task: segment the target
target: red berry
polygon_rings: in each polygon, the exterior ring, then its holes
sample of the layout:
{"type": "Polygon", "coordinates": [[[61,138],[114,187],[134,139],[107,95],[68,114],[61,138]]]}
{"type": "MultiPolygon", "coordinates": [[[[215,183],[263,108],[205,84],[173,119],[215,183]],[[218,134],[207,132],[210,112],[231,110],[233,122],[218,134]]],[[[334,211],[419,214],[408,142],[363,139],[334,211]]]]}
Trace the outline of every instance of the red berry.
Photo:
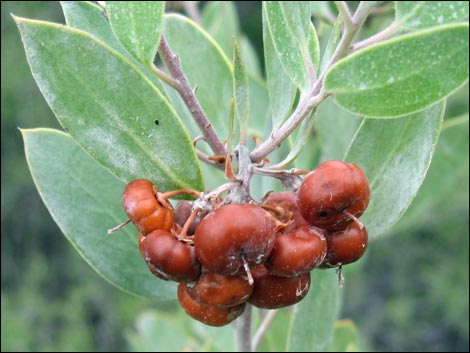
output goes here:
{"type": "Polygon", "coordinates": [[[310,272],[315,267],[319,266],[322,262],[327,252],[327,244],[323,230],[310,226],[303,226],[290,233],[279,234],[275,239],[274,248],[265,264],[270,274],[288,277],[294,276],[310,272]]]}
{"type": "Polygon", "coordinates": [[[139,244],[141,252],[150,270],[158,277],[165,280],[172,280],[178,282],[194,281],[200,274],[201,267],[195,255],[194,245],[177,240],[170,232],[163,230],[157,230],[140,239],[139,244]]]}
{"type": "Polygon", "coordinates": [[[240,304],[246,301],[250,295],[253,289],[253,285],[249,283],[246,276],[226,276],[208,272],[204,272],[195,283],[187,283],[186,287],[189,295],[195,300],[202,304],[225,308],[240,304]]]}
{"type": "Polygon", "coordinates": [[[187,287],[185,283],[180,283],[178,287],[178,299],[181,306],[189,316],[208,325],[215,326],[223,326],[233,321],[237,318],[244,312],[246,304],[244,303],[228,308],[221,308],[213,306],[209,306],[199,303],[191,298],[187,291],[187,287]]]}
{"type": "Polygon", "coordinates": [[[328,234],[326,236],[328,247],[327,254],[321,266],[323,268],[329,268],[354,262],[361,258],[367,249],[368,241],[368,235],[365,226],[361,229],[360,225],[353,221],[346,229],[328,234]]]}
{"type": "Polygon", "coordinates": [[[306,225],[310,224],[303,218],[298,209],[296,195],[291,192],[271,192],[268,196],[263,203],[263,206],[270,206],[271,210],[267,209],[270,213],[280,221],[286,223],[291,222],[287,227],[282,230],[283,233],[291,232],[300,227],[306,225]]]}
{"type": "Polygon", "coordinates": [[[269,274],[264,265],[260,265],[251,271],[254,281],[254,289],[248,301],[251,304],[260,308],[271,309],[275,309],[291,305],[296,303],[303,299],[308,293],[310,286],[310,273],[306,273],[302,275],[293,277],[280,277],[269,274]]]}
{"type": "MultiPolygon", "coordinates": [[[[176,224],[182,228],[187,220],[191,214],[192,210],[193,202],[189,201],[186,201],[182,200],[184,201],[179,201],[176,207],[175,212],[175,220],[176,224]]],[[[199,218],[196,218],[191,224],[188,229],[187,234],[188,235],[194,235],[195,231],[196,228],[199,222],[199,218]]]]}
{"type": "Polygon", "coordinates": [[[197,226],[194,241],[197,256],[203,266],[211,272],[228,275],[239,273],[245,261],[250,266],[254,266],[264,261],[272,249],[274,242],[274,228],[271,216],[259,206],[248,204],[230,204],[220,208],[206,216],[197,226]]]}
{"type": "Polygon", "coordinates": [[[312,225],[329,230],[337,230],[344,229],[353,219],[346,213],[349,213],[356,217],[360,217],[368,206],[370,195],[370,191],[367,178],[363,171],[355,164],[332,160],[322,164],[308,174],[304,179],[298,192],[297,201],[301,215],[312,225]]]}
{"type": "Polygon", "coordinates": [[[126,187],[122,196],[122,202],[126,213],[130,219],[144,236],[153,231],[158,229],[169,230],[174,226],[174,211],[170,203],[167,201],[163,203],[157,199],[156,193],[159,190],[149,180],[143,179],[137,179],[130,182],[126,187]]]}

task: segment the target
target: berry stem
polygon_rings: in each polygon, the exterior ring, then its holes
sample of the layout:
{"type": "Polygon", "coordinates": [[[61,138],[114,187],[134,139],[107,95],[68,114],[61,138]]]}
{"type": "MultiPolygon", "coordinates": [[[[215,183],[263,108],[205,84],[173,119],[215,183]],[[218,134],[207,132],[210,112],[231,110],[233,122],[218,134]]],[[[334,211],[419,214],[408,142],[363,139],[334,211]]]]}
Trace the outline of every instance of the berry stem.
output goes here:
{"type": "Polygon", "coordinates": [[[252,343],[252,352],[256,352],[263,338],[274,319],[276,314],[277,314],[278,310],[270,310],[264,318],[255,335],[253,338],[252,343]]]}
{"type": "Polygon", "coordinates": [[[167,200],[168,199],[178,195],[183,194],[192,195],[196,197],[200,197],[200,192],[190,189],[181,189],[177,190],[174,190],[163,193],[159,193],[159,198],[167,200]]]}
{"type": "Polygon", "coordinates": [[[125,221],[110,229],[108,229],[107,234],[111,234],[119,230],[125,226],[132,221],[129,219],[125,221]]]}
{"type": "Polygon", "coordinates": [[[233,323],[235,331],[235,336],[236,352],[252,352],[251,339],[251,331],[252,313],[252,309],[251,305],[247,303],[244,313],[233,323]]]}
{"type": "Polygon", "coordinates": [[[185,239],[187,236],[187,232],[192,223],[200,210],[200,208],[195,208],[191,213],[187,220],[186,221],[178,237],[179,240],[185,239]]]}
{"type": "Polygon", "coordinates": [[[225,147],[217,135],[203,109],[199,102],[184,73],[179,59],[170,48],[164,36],[162,35],[159,50],[159,52],[163,60],[171,75],[176,82],[176,89],[185,103],[204,136],[205,139],[215,154],[226,155],[225,147]]]}
{"type": "Polygon", "coordinates": [[[244,256],[242,256],[243,266],[247,275],[248,279],[248,283],[251,285],[253,285],[254,282],[251,271],[247,262],[244,256]]]}
{"type": "Polygon", "coordinates": [[[358,225],[361,230],[365,227],[364,226],[362,222],[355,216],[351,213],[345,210],[345,211],[342,212],[349,217],[358,225]]]}

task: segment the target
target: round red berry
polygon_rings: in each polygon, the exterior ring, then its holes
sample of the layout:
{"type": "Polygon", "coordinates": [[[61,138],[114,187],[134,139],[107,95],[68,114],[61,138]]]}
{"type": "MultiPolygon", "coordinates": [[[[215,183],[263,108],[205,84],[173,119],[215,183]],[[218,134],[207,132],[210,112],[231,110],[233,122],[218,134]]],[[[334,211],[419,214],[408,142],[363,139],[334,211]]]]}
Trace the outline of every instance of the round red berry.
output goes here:
{"type": "Polygon", "coordinates": [[[356,164],[333,160],[322,164],[305,176],[298,192],[297,201],[300,212],[305,220],[312,225],[329,230],[337,230],[344,229],[353,219],[348,213],[356,217],[360,217],[368,206],[370,195],[370,190],[367,178],[363,171],[356,164]]]}
{"type": "Polygon", "coordinates": [[[178,287],[178,292],[177,294],[179,303],[189,316],[208,325],[215,326],[223,326],[233,321],[243,313],[245,309],[246,303],[244,303],[228,308],[222,308],[214,306],[209,306],[202,304],[191,298],[187,291],[186,283],[180,283],[178,287]]]}
{"type": "Polygon", "coordinates": [[[257,307],[268,309],[275,309],[295,304],[304,298],[308,293],[310,286],[310,273],[306,273],[299,276],[289,277],[279,277],[270,274],[264,265],[260,265],[251,271],[254,281],[254,288],[248,302],[257,307]]]}
{"type": "Polygon", "coordinates": [[[139,247],[144,258],[150,270],[158,277],[165,280],[170,280],[178,282],[186,282],[196,280],[199,275],[201,270],[201,266],[196,257],[195,253],[194,246],[188,243],[180,241],[173,236],[170,232],[163,230],[156,230],[141,238],[139,242],[139,247]]]}
{"type": "Polygon", "coordinates": [[[324,231],[318,228],[310,226],[303,226],[292,232],[277,235],[275,241],[273,249],[265,264],[270,274],[288,277],[299,275],[310,272],[315,267],[319,266],[322,262],[327,252],[327,243],[324,235],[324,231]]]}
{"type": "Polygon", "coordinates": [[[347,264],[354,262],[361,258],[367,249],[368,241],[368,234],[366,228],[353,221],[346,229],[328,234],[326,236],[328,247],[327,254],[321,266],[323,268],[329,268],[347,264]]]}
{"type": "Polygon", "coordinates": [[[228,275],[239,273],[245,262],[252,267],[264,261],[272,249],[274,242],[274,227],[272,218],[268,213],[258,206],[250,204],[229,204],[218,209],[204,217],[197,227],[194,240],[196,254],[202,265],[211,272],[228,275]]]}
{"type": "Polygon", "coordinates": [[[250,284],[246,276],[239,275],[229,276],[221,275],[209,272],[203,272],[196,282],[188,283],[186,287],[189,295],[195,300],[203,304],[225,308],[240,304],[246,301],[250,295],[253,289],[253,284],[250,284]]]}
{"type": "Polygon", "coordinates": [[[309,224],[301,215],[298,208],[296,194],[289,192],[271,192],[264,201],[262,206],[269,206],[265,209],[269,212],[280,221],[288,225],[281,231],[284,233],[291,232],[300,227],[309,224]]]}
{"type": "Polygon", "coordinates": [[[143,179],[136,179],[127,184],[122,196],[122,201],[124,209],[130,220],[134,223],[137,228],[144,236],[153,231],[158,229],[169,230],[174,226],[174,210],[170,203],[166,200],[163,202],[157,199],[157,195],[158,189],[149,180],[143,179]]]}

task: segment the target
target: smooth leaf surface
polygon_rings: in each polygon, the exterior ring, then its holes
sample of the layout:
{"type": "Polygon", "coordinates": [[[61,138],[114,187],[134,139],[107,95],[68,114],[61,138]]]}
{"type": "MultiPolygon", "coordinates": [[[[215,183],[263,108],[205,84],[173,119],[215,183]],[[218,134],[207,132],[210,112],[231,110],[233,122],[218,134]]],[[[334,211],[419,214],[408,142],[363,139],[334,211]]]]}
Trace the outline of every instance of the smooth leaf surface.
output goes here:
{"type": "Polygon", "coordinates": [[[422,186],[407,211],[393,230],[422,225],[425,224],[429,225],[430,219],[430,215],[432,215],[432,222],[439,222],[440,215],[445,216],[444,209],[451,211],[453,205],[460,203],[468,205],[469,185],[469,121],[468,115],[460,118],[445,120],[432,161],[431,165],[422,186]]]}
{"type": "Polygon", "coordinates": [[[410,29],[417,29],[458,22],[468,19],[469,15],[469,1],[395,1],[396,20],[404,27],[410,29]]]}
{"type": "Polygon", "coordinates": [[[104,10],[98,6],[88,1],[61,1],[61,4],[67,25],[87,32],[99,39],[103,41],[131,61],[157,88],[160,92],[166,96],[166,91],[161,82],[153,73],[148,70],[146,66],[132,56],[122,45],[115,36],[107,19],[104,10]]]}
{"type": "Polygon", "coordinates": [[[442,26],[429,30],[424,30],[390,40],[362,50],[340,61],[332,67],[325,79],[325,89],[332,93],[338,103],[350,111],[368,116],[384,117],[399,116],[420,110],[436,102],[450,94],[468,80],[469,68],[469,37],[468,24],[442,26]]]}
{"type": "Polygon", "coordinates": [[[160,280],[151,274],[141,256],[137,244],[137,232],[131,224],[112,236],[106,234],[107,230],[127,219],[122,207],[121,197],[125,184],[111,174],[87,154],[68,134],[52,129],[22,130],[25,147],[26,158],[35,184],[47,208],[63,233],[85,260],[102,276],[117,287],[129,292],[162,300],[174,299],[176,293],[174,284],[160,280]]]}
{"type": "Polygon", "coordinates": [[[190,83],[193,87],[197,87],[197,97],[212,125],[219,136],[227,136],[227,123],[229,115],[231,97],[233,96],[233,77],[231,64],[220,48],[207,33],[193,22],[187,18],[179,15],[172,14],[165,16],[164,29],[164,35],[173,51],[177,54],[180,60],[184,71],[190,83]]]}
{"type": "Polygon", "coordinates": [[[248,73],[257,77],[261,78],[262,76],[260,65],[260,61],[257,53],[255,48],[246,35],[241,35],[239,39],[240,48],[242,56],[244,62],[248,73]]]}
{"type": "Polygon", "coordinates": [[[266,11],[266,7],[263,5],[263,43],[265,62],[266,77],[267,81],[271,111],[273,131],[280,126],[287,117],[291,110],[297,89],[295,85],[286,72],[277,55],[270,32],[268,27],[266,11]]]}
{"type": "Polygon", "coordinates": [[[231,1],[214,1],[208,3],[204,8],[201,16],[202,18],[202,26],[219,45],[227,57],[233,57],[233,38],[239,36],[240,32],[240,25],[237,10],[235,4],[231,1]]]}
{"type": "Polygon", "coordinates": [[[309,51],[311,62],[312,67],[311,68],[315,74],[318,74],[319,70],[320,62],[320,45],[318,35],[314,26],[311,22],[310,24],[309,29],[310,30],[309,43],[309,51]]]}
{"type": "Polygon", "coordinates": [[[181,122],[164,97],[128,60],[100,41],[83,31],[50,23],[23,19],[17,19],[28,59],[33,75],[45,98],[63,127],[86,149],[89,154],[121,179],[127,181],[137,178],[147,178],[152,180],[163,190],[182,188],[202,189],[202,178],[198,162],[191,142],[181,122]]]}
{"type": "Polygon", "coordinates": [[[250,112],[249,87],[248,79],[246,69],[242,57],[238,41],[234,37],[233,44],[234,49],[233,52],[234,55],[233,60],[233,73],[234,77],[233,84],[233,88],[235,100],[235,109],[240,128],[240,142],[245,145],[246,143],[248,128],[248,121],[250,112]]]}
{"type": "Polygon", "coordinates": [[[334,270],[315,270],[311,272],[311,287],[307,296],[294,307],[293,318],[289,332],[287,351],[292,352],[315,352],[322,351],[332,340],[335,324],[339,309],[339,292],[338,277],[334,270]]]}
{"type": "Polygon", "coordinates": [[[290,13],[285,7],[287,2],[273,1],[264,1],[263,5],[268,26],[275,50],[282,65],[292,81],[303,91],[307,90],[310,83],[310,79],[308,75],[308,62],[310,61],[309,48],[309,40],[310,32],[309,30],[310,16],[309,6],[307,2],[289,2],[290,13]],[[297,5],[300,10],[292,11],[297,5]],[[301,10],[306,6],[307,10],[301,10]]]}
{"type": "MultiPolygon", "coordinates": [[[[287,341],[287,337],[286,332],[288,332],[290,323],[292,318],[292,313],[289,307],[285,308],[277,309],[275,316],[265,335],[261,341],[259,347],[258,352],[274,352],[281,351],[282,347],[286,347],[287,341]]],[[[257,329],[261,323],[259,312],[263,309],[252,308],[254,309],[253,318],[254,316],[253,325],[257,329]]],[[[269,312],[263,310],[265,315],[269,312]]]]}
{"type": "Polygon", "coordinates": [[[106,7],[112,28],[117,38],[130,53],[137,59],[149,67],[152,64],[160,42],[161,30],[165,6],[165,1],[107,1],[106,7]]]}
{"type": "Polygon", "coordinates": [[[371,195],[369,206],[361,219],[367,228],[370,239],[374,239],[385,232],[399,220],[417,193],[425,177],[431,161],[440,131],[445,104],[441,102],[415,114],[396,119],[364,119],[356,134],[346,155],[345,160],[356,163],[363,169],[369,180],[371,195]]]}
{"type": "Polygon", "coordinates": [[[335,326],[334,337],[333,342],[326,347],[325,351],[330,352],[361,352],[360,343],[358,330],[356,326],[353,321],[349,320],[338,320],[335,326]]]}

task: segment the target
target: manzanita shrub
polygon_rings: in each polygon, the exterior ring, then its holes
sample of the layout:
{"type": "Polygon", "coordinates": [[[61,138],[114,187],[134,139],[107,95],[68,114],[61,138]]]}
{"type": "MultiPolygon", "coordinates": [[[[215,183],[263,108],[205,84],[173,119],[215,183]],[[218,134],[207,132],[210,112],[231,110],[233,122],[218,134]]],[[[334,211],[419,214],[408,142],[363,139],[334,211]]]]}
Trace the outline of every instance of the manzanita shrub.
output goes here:
{"type": "Polygon", "coordinates": [[[429,167],[443,124],[446,98],[468,81],[469,59],[468,2],[289,2],[267,1],[262,3],[264,73],[254,48],[241,32],[236,9],[232,2],[211,2],[200,11],[193,2],[149,2],[63,2],[65,25],[15,17],[34,79],[64,130],[38,129],[22,130],[28,164],[41,197],[60,229],[81,255],[104,278],[122,290],[164,302],[177,299],[190,316],[209,325],[221,326],[233,321],[234,339],[225,333],[230,327],[211,329],[185,315],[163,317],[154,330],[159,342],[170,339],[161,332],[175,331],[182,346],[166,345],[172,348],[252,351],[262,347],[278,351],[318,351],[348,345],[338,341],[355,330],[349,323],[336,324],[340,302],[341,267],[362,257],[369,242],[377,239],[401,218],[420,188],[429,167]],[[182,5],[190,17],[171,12],[175,3],[182,5]],[[114,227],[129,218],[136,225],[114,227]],[[282,318],[268,330],[276,312],[282,318]],[[289,310],[275,310],[290,305],[289,310]]]}

